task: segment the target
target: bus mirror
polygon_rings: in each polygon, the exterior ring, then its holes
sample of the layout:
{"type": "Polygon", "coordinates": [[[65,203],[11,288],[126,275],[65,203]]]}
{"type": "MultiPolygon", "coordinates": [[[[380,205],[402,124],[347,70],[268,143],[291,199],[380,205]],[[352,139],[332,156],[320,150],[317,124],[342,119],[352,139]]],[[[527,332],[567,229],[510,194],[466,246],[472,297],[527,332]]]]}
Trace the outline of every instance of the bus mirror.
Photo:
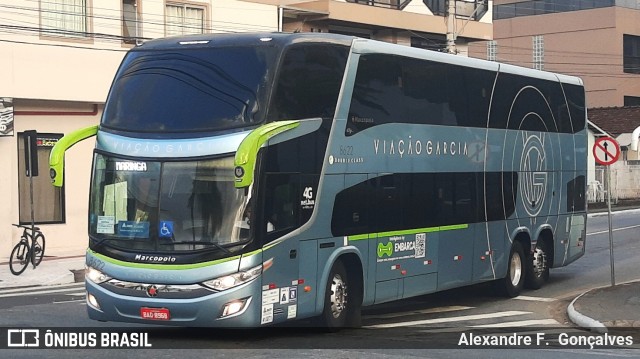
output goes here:
{"type": "Polygon", "coordinates": [[[49,172],[53,186],[62,187],[64,175],[64,156],[66,151],[71,147],[77,143],[96,134],[98,130],[98,125],[92,126],[77,130],[64,136],[55,144],[50,153],[49,164],[50,169],[49,172]]]}
{"type": "Polygon", "coordinates": [[[236,153],[234,162],[235,188],[242,188],[250,186],[253,181],[255,167],[258,151],[269,139],[283,132],[290,130],[299,126],[300,121],[279,121],[269,123],[255,129],[248,134],[241,143],[236,153]]]}

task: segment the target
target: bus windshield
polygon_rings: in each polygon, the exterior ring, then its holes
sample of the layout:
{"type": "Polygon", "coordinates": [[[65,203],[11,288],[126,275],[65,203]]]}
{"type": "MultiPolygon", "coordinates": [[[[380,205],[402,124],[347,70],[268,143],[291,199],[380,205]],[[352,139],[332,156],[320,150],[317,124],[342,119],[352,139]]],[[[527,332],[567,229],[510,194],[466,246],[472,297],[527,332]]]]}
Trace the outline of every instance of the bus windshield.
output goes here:
{"type": "Polygon", "coordinates": [[[178,51],[173,49],[132,51],[125,57],[112,86],[102,119],[102,126],[118,130],[138,132],[160,132],[169,133],[215,131],[250,126],[263,120],[271,73],[267,70],[271,65],[276,52],[270,46],[253,47],[196,48],[178,51]]]}
{"type": "Polygon", "coordinates": [[[172,253],[190,251],[209,251],[218,253],[214,257],[224,257],[238,250],[251,240],[247,207],[249,200],[245,192],[234,188],[233,157],[177,162],[130,161],[96,153],[94,163],[94,179],[90,197],[89,230],[93,245],[102,244],[121,249],[158,253],[172,253]]]}

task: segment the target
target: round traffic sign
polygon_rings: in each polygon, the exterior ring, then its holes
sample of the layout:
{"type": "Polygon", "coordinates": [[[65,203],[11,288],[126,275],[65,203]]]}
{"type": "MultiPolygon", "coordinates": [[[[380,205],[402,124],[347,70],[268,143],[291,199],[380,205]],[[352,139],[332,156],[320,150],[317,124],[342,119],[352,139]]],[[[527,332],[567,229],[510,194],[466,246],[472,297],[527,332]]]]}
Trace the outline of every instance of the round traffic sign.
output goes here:
{"type": "Polygon", "coordinates": [[[614,163],[619,159],[621,151],[618,142],[614,139],[610,137],[601,137],[596,140],[593,149],[593,154],[597,163],[603,165],[610,165],[614,163]]]}

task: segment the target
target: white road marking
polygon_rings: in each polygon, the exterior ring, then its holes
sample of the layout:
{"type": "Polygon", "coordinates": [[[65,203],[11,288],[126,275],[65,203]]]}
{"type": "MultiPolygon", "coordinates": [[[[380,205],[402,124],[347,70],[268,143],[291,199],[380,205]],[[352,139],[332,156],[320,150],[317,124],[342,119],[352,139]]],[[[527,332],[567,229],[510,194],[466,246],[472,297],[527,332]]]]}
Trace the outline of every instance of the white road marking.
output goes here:
{"type": "Polygon", "coordinates": [[[86,299],[77,299],[77,300],[59,301],[54,301],[53,304],[57,304],[72,303],[78,303],[82,304],[86,303],[86,299]]]}
{"type": "Polygon", "coordinates": [[[37,295],[41,295],[59,293],[78,290],[77,289],[79,288],[75,288],[70,288],[49,289],[41,290],[35,290],[18,292],[10,293],[6,293],[0,294],[0,298],[15,297],[19,296],[32,295],[30,296],[37,295]]]}
{"type": "Polygon", "coordinates": [[[455,311],[462,310],[472,309],[475,307],[459,306],[449,306],[445,307],[441,307],[422,310],[403,312],[385,314],[366,316],[363,318],[370,319],[387,319],[401,317],[410,315],[423,314],[442,313],[455,311]]]}
{"type": "Polygon", "coordinates": [[[540,320],[529,320],[517,321],[505,322],[490,324],[470,326],[473,328],[497,328],[520,327],[541,325],[559,325],[559,322],[553,319],[544,319],[540,320]]]}
{"type": "Polygon", "coordinates": [[[528,296],[523,296],[522,295],[512,298],[515,299],[529,301],[533,301],[548,302],[552,302],[557,300],[553,298],[536,297],[528,296]]]}
{"type": "Polygon", "coordinates": [[[66,288],[80,287],[84,287],[84,282],[79,283],[61,284],[53,286],[34,286],[24,287],[9,289],[1,289],[0,294],[11,293],[22,292],[27,293],[31,293],[35,291],[39,291],[51,289],[66,288]]]}
{"type": "Polygon", "coordinates": [[[513,316],[529,314],[533,312],[517,311],[506,311],[504,312],[500,312],[494,313],[473,315],[453,317],[422,320],[412,321],[393,323],[372,325],[362,327],[365,328],[376,329],[391,328],[432,324],[448,323],[462,321],[477,320],[513,316]]]}
{"type": "Polygon", "coordinates": [[[86,295],[86,291],[82,291],[84,292],[69,293],[65,293],[65,295],[72,296],[84,296],[86,295]]]}
{"type": "MultiPolygon", "coordinates": [[[[616,228],[612,230],[613,232],[631,229],[640,227],[640,225],[633,225],[635,226],[630,226],[626,227],[616,228]]],[[[610,231],[608,230],[605,230],[596,232],[588,233],[587,232],[587,236],[593,235],[597,235],[607,233],[610,231]]]]}
{"type": "MultiPolygon", "coordinates": [[[[639,211],[640,211],[640,209],[635,208],[637,209],[629,209],[616,211],[612,211],[612,215],[622,214],[629,213],[633,213],[639,211]]],[[[592,217],[598,217],[607,216],[609,212],[605,211],[603,212],[589,213],[588,212],[587,217],[591,218],[592,217]]]]}

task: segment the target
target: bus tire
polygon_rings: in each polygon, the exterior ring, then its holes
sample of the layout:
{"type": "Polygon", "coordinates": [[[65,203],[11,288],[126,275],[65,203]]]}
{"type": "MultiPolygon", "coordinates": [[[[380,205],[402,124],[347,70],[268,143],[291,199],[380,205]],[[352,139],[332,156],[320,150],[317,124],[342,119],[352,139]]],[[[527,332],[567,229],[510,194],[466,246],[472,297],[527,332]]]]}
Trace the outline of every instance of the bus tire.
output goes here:
{"type": "Polygon", "coordinates": [[[349,301],[351,292],[350,283],[343,262],[339,260],[334,263],[330,272],[325,289],[324,304],[323,311],[321,317],[321,323],[324,328],[330,331],[334,331],[346,326],[351,304],[349,301]]]}
{"type": "Polygon", "coordinates": [[[543,239],[539,239],[536,244],[534,251],[528,259],[526,260],[527,266],[526,265],[525,287],[531,289],[539,289],[546,283],[549,277],[549,259],[548,257],[549,253],[547,244],[543,239]]]}
{"type": "Polygon", "coordinates": [[[525,279],[525,258],[523,249],[521,243],[518,241],[514,241],[511,247],[506,276],[502,279],[498,281],[498,288],[502,295],[511,298],[515,297],[519,295],[523,287],[525,279]]]}

